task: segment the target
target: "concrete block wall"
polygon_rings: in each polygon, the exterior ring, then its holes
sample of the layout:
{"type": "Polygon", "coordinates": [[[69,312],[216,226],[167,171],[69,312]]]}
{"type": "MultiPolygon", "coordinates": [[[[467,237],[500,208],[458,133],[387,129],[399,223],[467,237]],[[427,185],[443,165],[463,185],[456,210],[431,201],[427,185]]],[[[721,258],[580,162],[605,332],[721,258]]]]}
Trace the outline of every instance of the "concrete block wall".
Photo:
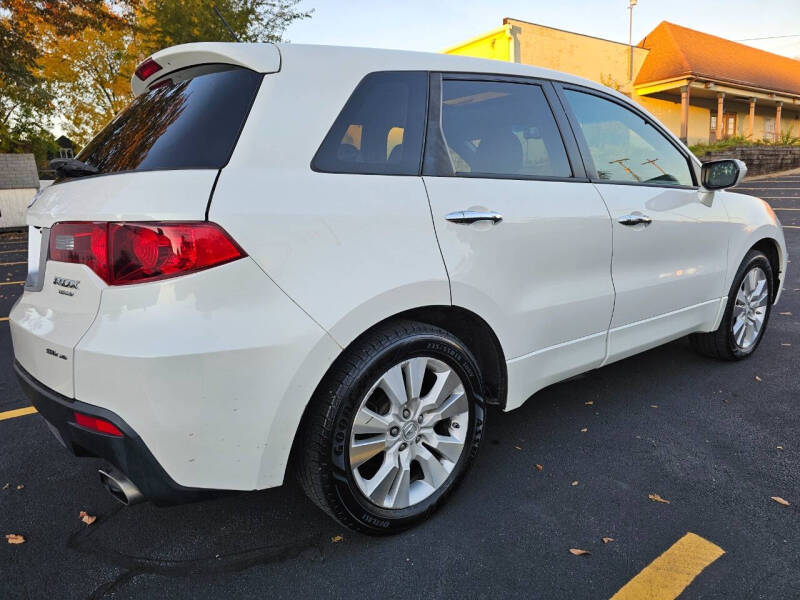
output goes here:
{"type": "Polygon", "coordinates": [[[748,168],[748,175],[758,175],[791,169],[800,168],[800,146],[748,146],[744,147],[735,147],[714,151],[699,157],[702,162],[727,158],[736,158],[745,162],[748,168]]]}

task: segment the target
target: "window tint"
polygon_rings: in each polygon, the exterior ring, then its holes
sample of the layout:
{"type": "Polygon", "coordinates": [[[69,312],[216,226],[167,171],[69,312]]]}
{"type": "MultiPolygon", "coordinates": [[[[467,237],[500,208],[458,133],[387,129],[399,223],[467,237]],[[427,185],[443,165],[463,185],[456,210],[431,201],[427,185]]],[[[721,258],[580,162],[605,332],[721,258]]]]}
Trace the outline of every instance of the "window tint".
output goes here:
{"type": "Polygon", "coordinates": [[[538,85],[483,81],[443,80],[442,85],[442,106],[441,117],[442,131],[453,168],[452,174],[464,176],[547,176],[568,177],[572,174],[563,143],[553,115],[542,90],[538,85]]]}
{"type": "Polygon", "coordinates": [[[338,116],[312,161],[312,168],[319,171],[341,173],[417,175],[420,167],[427,98],[427,74],[422,72],[382,72],[370,74],[362,80],[338,116]]]}
{"type": "Polygon", "coordinates": [[[158,87],[139,96],[107,125],[85,148],[77,158],[98,168],[101,173],[142,170],[171,169],[216,169],[226,165],[259,87],[263,75],[244,69],[219,66],[220,70],[158,87]]]}
{"type": "Polygon", "coordinates": [[[565,94],[579,124],[587,144],[599,178],[614,182],[638,182],[665,185],[694,185],[687,159],[663,135],[640,116],[616,103],[594,95],[566,89],[565,94]]]}

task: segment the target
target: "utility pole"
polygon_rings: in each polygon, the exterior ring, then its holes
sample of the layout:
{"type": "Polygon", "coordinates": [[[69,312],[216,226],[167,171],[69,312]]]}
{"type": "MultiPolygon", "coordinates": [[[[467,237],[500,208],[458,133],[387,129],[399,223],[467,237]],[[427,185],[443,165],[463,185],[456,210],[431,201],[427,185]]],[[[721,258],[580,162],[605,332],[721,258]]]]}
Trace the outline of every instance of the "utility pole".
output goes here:
{"type": "Polygon", "coordinates": [[[629,49],[630,53],[629,58],[629,79],[632,83],[633,79],[633,66],[634,54],[632,32],[633,10],[634,6],[637,4],[637,0],[629,0],[629,49]]]}

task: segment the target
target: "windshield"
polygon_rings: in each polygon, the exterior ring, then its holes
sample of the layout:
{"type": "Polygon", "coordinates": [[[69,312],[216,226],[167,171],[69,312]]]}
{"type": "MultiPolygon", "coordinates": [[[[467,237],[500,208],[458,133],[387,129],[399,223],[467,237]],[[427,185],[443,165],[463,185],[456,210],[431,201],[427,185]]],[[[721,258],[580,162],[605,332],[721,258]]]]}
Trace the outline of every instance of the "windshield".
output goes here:
{"type": "Polygon", "coordinates": [[[107,125],[80,153],[77,158],[104,173],[131,171],[178,169],[219,169],[227,163],[261,82],[262,75],[249,70],[220,65],[221,70],[174,83],[170,81],[139,96],[107,125]]]}

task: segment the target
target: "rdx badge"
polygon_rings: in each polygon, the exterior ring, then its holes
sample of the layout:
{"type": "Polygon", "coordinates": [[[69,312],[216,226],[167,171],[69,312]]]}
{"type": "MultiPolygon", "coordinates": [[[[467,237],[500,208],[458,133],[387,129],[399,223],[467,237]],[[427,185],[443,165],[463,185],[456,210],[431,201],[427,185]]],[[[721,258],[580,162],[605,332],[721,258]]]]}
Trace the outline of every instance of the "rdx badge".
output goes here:
{"type": "Polygon", "coordinates": [[[75,280],[62,277],[56,275],[53,280],[53,284],[66,288],[71,289],[78,289],[79,284],[79,280],[75,280]]]}

